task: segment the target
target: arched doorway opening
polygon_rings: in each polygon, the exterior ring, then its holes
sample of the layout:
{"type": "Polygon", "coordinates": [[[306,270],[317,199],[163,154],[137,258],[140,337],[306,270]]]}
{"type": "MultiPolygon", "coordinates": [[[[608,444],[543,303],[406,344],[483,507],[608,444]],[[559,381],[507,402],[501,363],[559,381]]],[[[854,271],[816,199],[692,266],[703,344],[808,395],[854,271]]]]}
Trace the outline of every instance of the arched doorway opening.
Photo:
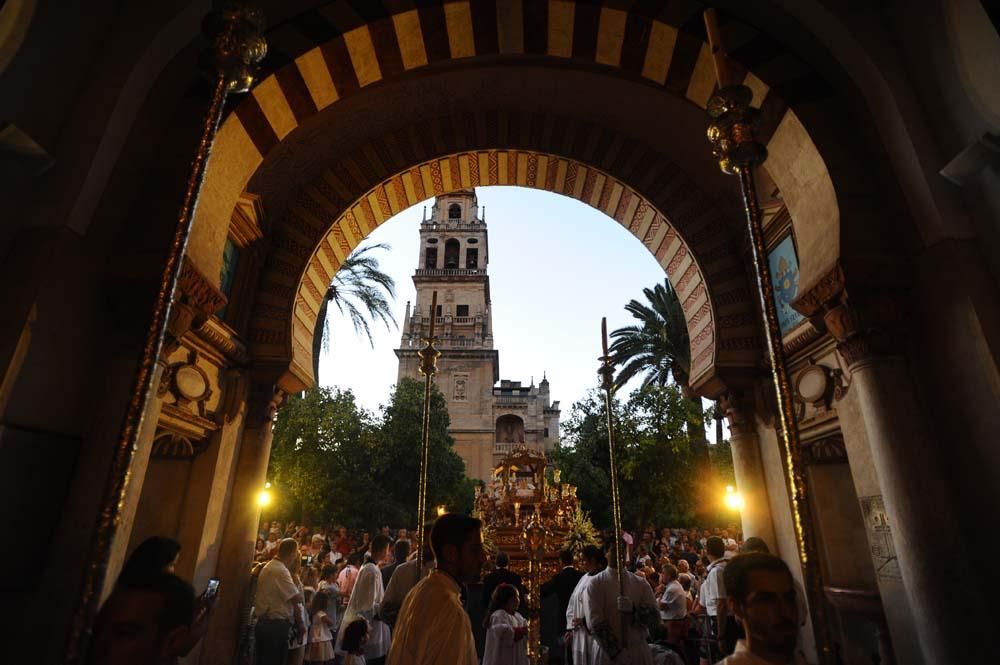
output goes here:
{"type": "MultiPolygon", "coordinates": [[[[280,404],[281,396],[313,385],[311,338],[322,293],[342,261],[376,227],[401,208],[428,197],[488,184],[515,184],[570,195],[600,210],[630,230],[655,256],[682,297],[692,348],[692,387],[708,396],[751,394],[760,376],[760,340],[748,274],[741,255],[742,234],[735,186],[718,173],[702,142],[703,108],[712,90],[708,51],[665,23],[651,22],[660,38],[640,58],[653,64],[639,75],[617,71],[604,53],[594,52],[596,67],[562,67],[560,60],[577,58],[558,44],[542,62],[530,57],[517,62],[518,77],[509,76],[511,62],[484,61],[473,67],[443,67],[414,78],[407,74],[422,62],[383,76],[382,63],[392,59],[367,25],[303,54],[261,83],[222,126],[188,253],[198,272],[211,276],[225,266],[223,247],[233,228],[231,212],[250,195],[260,197],[259,218],[267,221],[267,256],[248,295],[253,302],[246,325],[237,331],[245,339],[251,369],[250,404],[280,404]],[[376,127],[362,121],[372,105],[399,111],[376,127]],[[685,62],[681,79],[663,60],[685,62]],[[606,108],[607,97],[624,100],[619,107],[606,108]]],[[[760,79],[748,72],[745,79],[768,114],[763,133],[773,157],[766,167],[769,199],[779,201],[796,233],[799,280],[804,290],[823,282],[840,257],[840,205],[830,172],[800,118],[760,79]]],[[[247,450],[245,479],[233,488],[234,496],[256,491],[266,465],[267,427],[259,424],[256,459],[247,450]]],[[[425,55],[435,48],[402,17],[392,23],[399,49],[421,43],[425,55]]],[[[460,266],[461,256],[445,243],[433,253],[434,265],[460,266]]],[[[227,534],[245,532],[254,519],[250,510],[230,516],[227,534]]],[[[226,535],[219,560],[239,561],[240,537],[226,535]]],[[[782,552],[794,553],[794,524],[782,524],[782,552]]],[[[773,495],[773,507],[787,513],[787,496],[773,495]]],[[[460,41],[464,16],[448,29],[460,41]]],[[[455,60],[475,56],[459,47],[452,53],[455,60]]],[[[781,459],[770,459],[780,486],[781,459]]],[[[598,35],[611,23],[599,22],[598,35]]]]}

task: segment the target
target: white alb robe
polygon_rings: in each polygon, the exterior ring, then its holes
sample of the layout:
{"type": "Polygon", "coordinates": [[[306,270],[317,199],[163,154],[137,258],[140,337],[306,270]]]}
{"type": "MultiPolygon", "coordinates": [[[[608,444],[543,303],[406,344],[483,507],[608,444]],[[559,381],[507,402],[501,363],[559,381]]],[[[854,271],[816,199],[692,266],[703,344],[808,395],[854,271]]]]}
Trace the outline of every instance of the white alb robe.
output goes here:
{"type": "Polygon", "coordinates": [[[484,653],[482,665],[528,665],[527,642],[526,638],[515,641],[515,628],[526,627],[529,623],[520,613],[508,614],[504,609],[498,609],[492,614],[486,633],[484,653]]]}
{"type": "Polygon", "coordinates": [[[567,626],[571,627],[572,633],[570,648],[574,665],[600,665],[600,650],[595,640],[589,631],[585,618],[584,603],[587,588],[595,576],[587,574],[580,579],[569,600],[566,616],[567,626]],[[576,625],[576,619],[580,619],[580,625],[576,625]]]}
{"type": "Polygon", "coordinates": [[[359,617],[363,617],[369,621],[369,632],[365,650],[366,658],[371,659],[384,657],[389,651],[391,639],[390,628],[383,622],[373,618],[383,601],[384,591],[381,573],[378,567],[371,561],[362,566],[354,584],[348,605],[344,613],[337,639],[337,650],[340,650],[345,630],[350,623],[359,617]]]}
{"type": "Polygon", "coordinates": [[[647,581],[631,573],[625,572],[625,594],[620,594],[616,570],[609,567],[594,576],[584,594],[584,609],[587,625],[597,642],[599,657],[590,660],[596,665],[610,665],[614,663],[633,665],[653,665],[652,653],[647,641],[648,629],[639,617],[647,617],[656,622],[660,620],[654,593],[647,581]],[[618,595],[623,595],[631,600],[633,609],[629,617],[625,648],[619,653],[608,653],[607,648],[610,641],[617,650],[622,646],[622,614],[618,609],[618,595]]]}

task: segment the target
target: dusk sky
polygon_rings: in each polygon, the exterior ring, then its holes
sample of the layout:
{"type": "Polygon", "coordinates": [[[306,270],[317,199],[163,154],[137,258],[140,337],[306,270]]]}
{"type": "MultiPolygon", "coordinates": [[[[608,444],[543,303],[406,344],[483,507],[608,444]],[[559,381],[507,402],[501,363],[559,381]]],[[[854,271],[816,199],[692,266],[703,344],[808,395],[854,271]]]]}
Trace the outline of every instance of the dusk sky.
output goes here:
{"type": "MultiPolygon", "coordinates": [[[[495,348],[499,350],[500,378],[538,383],[547,374],[554,400],[560,400],[565,420],[571,405],[597,384],[601,316],[607,316],[609,331],[634,321],[623,307],[631,298],[642,298],[642,290],[664,280],[664,272],[650,253],[631,233],[602,213],[574,199],[532,189],[513,187],[477,188],[479,205],[485,206],[489,237],[489,267],[495,348]]],[[[330,351],[320,358],[320,384],[352,389],[362,406],[373,411],[385,401],[397,377],[398,363],[393,351],[399,344],[401,329],[376,328],[373,349],[366,337],[356,335],[349,321],[334,310],[330,351]]],[[[381,267],[396,280],[397,292],[393,310],[401,327],[407,302],[416,299],[412,278],[418,258],[420,220],[432,199],[405,210],[374,231],[365,242],[390,244],[391,250],[378,253],[381,267]]],[[[709,436],[714,438],[714,427],[709,426],[709,436]]],[[[625,391],[638,387],[635,380],[625,391]]]]}

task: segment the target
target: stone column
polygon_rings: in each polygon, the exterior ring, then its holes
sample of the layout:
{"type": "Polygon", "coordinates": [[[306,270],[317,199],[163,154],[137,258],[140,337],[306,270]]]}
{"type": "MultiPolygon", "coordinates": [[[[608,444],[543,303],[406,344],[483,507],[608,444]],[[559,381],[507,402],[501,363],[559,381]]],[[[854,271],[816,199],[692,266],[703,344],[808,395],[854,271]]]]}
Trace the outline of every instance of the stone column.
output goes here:
{"type": "MultiPolygon", "coordinates": [[[[838,341],[838,349],[847,364],[851,377],[849,390],[860,416],[860,426],[867,441],[880,494],[862,498],[871,539],[873,521],[885,538],[884,543],[871,543],[876,554],[890,553],[875,565],[884,594],[883,578],[890,569],[901,580],[915,635],[908,635],[909,640],[918,640],[924,663],[976,662],[984,654],[982,636],[989,631],[982,573],[962,563],[947,567],[948,583],[941,583],[942,565],[956,561],[956,553],[965,549],[969,536],[961,527],[964,518],[959,490],[947,468],[947,454],[932,437],[933,428],[927,423],[916,396],[909,365],[894,351],[900,347],[890,341],[890,335],[899,301],[871,300],[871,312],[863,327],[859,312],[848,304],[846,290],[825,301],[821,314],[827,329],[838,341]]],[[[886,607],[886,616],[892,623],[894,611],[905,609],[886,607]]],[[[909,645],[896,643],[900,658],[909,645]]]]}
{"type": "Polygon", "coordinates": [[[764,540],[772,553],[778,552],[765,477],[752,407],[742,395],[730,391],[723,397],[721,405],[728,420],[731,435],[730,442],[737,488],[744,500],[744,508],[741,512],[742,528],[744,538],[755,536],[764,540]]]}
{"type": "Polygon", "coordinates": [[[257,494],[264,486],[272,438],[273,415],[284,394],[268,386],[255,385],[251,392],[232,488],[219,554],[216,575],[222,580],[219,600],[207,634],[201,647],[200,662],[210,664],[235,662],[235,658],[241,624],[241,612],[250,581],[250,575],[260,514],[256,501],[257,494]]]}

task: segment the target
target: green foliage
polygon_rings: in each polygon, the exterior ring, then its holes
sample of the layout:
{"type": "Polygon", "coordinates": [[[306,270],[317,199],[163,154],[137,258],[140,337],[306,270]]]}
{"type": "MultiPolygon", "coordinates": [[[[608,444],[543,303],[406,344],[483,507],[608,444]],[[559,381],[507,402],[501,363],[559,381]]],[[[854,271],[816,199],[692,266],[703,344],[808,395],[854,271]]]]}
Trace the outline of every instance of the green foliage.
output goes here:
{"type": "MultiPolygon", "coordinates": [[[[424,385],[411,379],[403,379],[377,417],[358,407],[352,392],[319,387],[300,395],[292,396],[279,412],[275,427],[268,476],[275,488],[276,504],[271,510],[276,516],[316,524],[335,523],[357,528],[386,525],[415,526],[424,385]]],[[[429,508],[442,503],[454,511],[468,511],[472,504],[473,482],[465,477],[462,459],[453,451],[454,441],[447,432],[448,416],[443,395],[434,387],[431,400],[428,499],[429,508]]]]}
{"type": "Polygon", "coordinates": [[[370,343],[374,345],[371,327],[372,321],[380,321],[389,329],[396,323],[391,310],[391,300],[395,298],[395,283],[392,277],[380,269],[380,264],[374,252],[391,248],[383,242],[359,248],[349,255],[336,272],[321,304],[314,329],[313,350],[313,364],[314,376],[318,377],[320,352],[329,350],[329,304],[333,303],[341,315],[348,315],[357,334],[364,334],[370,343]]]}
{"type": "Polygon", "coordinates": [[[616,380],[617,387],[623,385],[635,376],[644,376],[642,386],[667,386],[671,378],[688,400],[686,427],[689,445],[695,464],[694,472],[698,507],[702,518],[708,517],[700,510],[710,502],[712,489],[717,483],[713,476],[705,428],[705,417],[700,397],[692,393],[689,386],[691,366],[691,351],[686,318],[678,296],[669,281],[665,279],[663,283],[643,290],[646,302],[633,299],[624,307],[636,321],[635,325],[619,328],[611,333],[612,343],[610,351],[614,364],[620,368],[616,380]]]}
{"type": "MultiPolygon", "coordinates": [[[[380,445],[374,467],[380,470],[379,482],[403,511],[396,516],[395,523],[416,525],[417,491],[419,472],[424,386],[416,380],[404,378],[400,382],[388,404],[383,406],[381,416],[380,445]]],[[[454,450],[454,441],[447,431],[449,420],[445,398],[436,385],[432,385],[429,431],[428,498],[429,511],[438,505],[444,505],[452,512],[469,512],[472,508],[475,482],[464,475],[464,462],[454,450]]]]}
{"type": "Polygon", "coordinates": [[[623,385],[635,376],[644,375],[643,387],[650,385],[667,385],[671,377],[680,385],[687,386],[691,364],[690,345],[686,320],[681,304],[669,281],[643,290],[647,303],[633,299],[624,307],[638,321],[637,325],[620,328],[611,333],[612,343],[610,351],[614,364],[621,367],[617,379],[617,385],[623,385]]]}
{"type": "MultiPolygon", "coordinates": [[[[692,524],[702,509],[697,477],[698,460],[692,448],[688,425],[693,418],[701,418],[700,413],[676,385],[649,385],[634,392],[625,400],[613,403],[623,521],[626,526],[643,527],[648,524],[679,526],[692,524]]],[[[590,512],[596,525],[604,529],[611,526],[609,459],[605,401],[601,393],[594,389],[583,399],[572,406],[569,418],[564,427],[564,438],[552,456],[566,481],[578,486],[578,494],[583,508],[590,512]]],[[[729,451],[720,451],[720,459],[729,451]]]]}

